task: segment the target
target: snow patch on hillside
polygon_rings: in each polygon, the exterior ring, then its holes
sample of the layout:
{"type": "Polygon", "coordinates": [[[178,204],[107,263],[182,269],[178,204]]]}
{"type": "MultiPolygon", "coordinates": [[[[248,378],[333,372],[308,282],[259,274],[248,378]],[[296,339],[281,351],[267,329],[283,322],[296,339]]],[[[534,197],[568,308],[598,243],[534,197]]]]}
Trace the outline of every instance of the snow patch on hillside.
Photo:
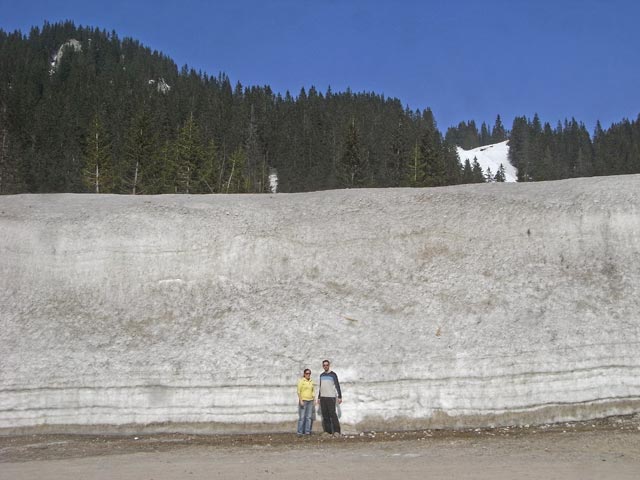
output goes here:
{"type": "Polygon", "coordinates": [[[497,172],[502,164],[505,170],[505,182],[517,182],[517,170],[509,161],[508,157],[509,151],[508,140],[496,144],[486,145],[469,150],[465,150],[461,147],[457,147],[457,152],[463,166],[467,159],[472,165],[475,157],[486,175],[488,167],[494,176],[497,172]]]}
{"type": "Polygon", "coordinates": [[[77,39],[71,39],[61,45],[57,52],[53,57],[50,64],[51,66],[50,75],[53,75],[56,71],[63,57],[64,53],[66,49],[70,48],[74,51],[82,52],[82,48],[81,44],[77,39]]]}
{"type": "Polygon", "coordinates": [[[171,86],[163,79],[165,78],[160,77],[157,81],[153,79],[148,80],[148,84],[152,86],[156,85],[156,86],[158,93],[167,94],[171,90],[171,86]]]}

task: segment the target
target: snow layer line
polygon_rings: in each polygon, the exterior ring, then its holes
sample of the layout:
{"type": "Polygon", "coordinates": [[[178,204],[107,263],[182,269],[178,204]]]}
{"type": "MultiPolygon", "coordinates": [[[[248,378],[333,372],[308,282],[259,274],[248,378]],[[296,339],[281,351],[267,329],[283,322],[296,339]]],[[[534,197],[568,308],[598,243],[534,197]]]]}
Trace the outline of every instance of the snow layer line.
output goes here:
{"type": "Polygon", "coordinates": [[[343,388],[342,422],[351,429],[483,426],[573,420],[640,412],[640,175],[525,184],[492,184],[423,189],[346,190],[300,194],[203,196],[19,195],[0,198],[0,431],[7,433],[37,429],[49,431],[245,431],[294,429],[296,417],[295,383],[306,366],[316,381],[324,358],[331,359],[343,388]]]}

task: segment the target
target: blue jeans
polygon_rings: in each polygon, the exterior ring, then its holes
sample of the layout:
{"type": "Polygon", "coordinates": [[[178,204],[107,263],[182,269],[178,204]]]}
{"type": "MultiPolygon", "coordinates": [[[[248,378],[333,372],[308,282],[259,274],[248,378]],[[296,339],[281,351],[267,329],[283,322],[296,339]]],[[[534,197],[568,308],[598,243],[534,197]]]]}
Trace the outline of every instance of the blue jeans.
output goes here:
{"type": "Polygon", "coordinates": [[[314,400],[304,401],[302,407],[298,402],[298,409],[299,417],[297,430],[297,434],[311,434],[312,426],[313,419],[312,418],[314,406],[314,400]]]}

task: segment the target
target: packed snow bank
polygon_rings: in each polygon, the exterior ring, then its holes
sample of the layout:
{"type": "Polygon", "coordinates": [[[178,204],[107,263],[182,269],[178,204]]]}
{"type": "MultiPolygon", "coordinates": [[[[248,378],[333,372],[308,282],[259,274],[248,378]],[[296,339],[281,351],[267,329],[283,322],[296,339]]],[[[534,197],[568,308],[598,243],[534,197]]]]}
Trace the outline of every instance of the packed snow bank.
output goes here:
{"type": "Polygon", "coordinates": [[[525,184],[488,184],[426,189],[347,190],[301,194],[185,196],[27,195],[0,197],[0,430],[11,433],[35,427],[49,431],[170,430],[215,432],[294,429],[296,416],[295,382],[307,365],[316,381],[324,358],[330,358],[343,386],[342,420],[348,429],[482,426],[580,419],[640,412],[640,175],[525,184]]]}

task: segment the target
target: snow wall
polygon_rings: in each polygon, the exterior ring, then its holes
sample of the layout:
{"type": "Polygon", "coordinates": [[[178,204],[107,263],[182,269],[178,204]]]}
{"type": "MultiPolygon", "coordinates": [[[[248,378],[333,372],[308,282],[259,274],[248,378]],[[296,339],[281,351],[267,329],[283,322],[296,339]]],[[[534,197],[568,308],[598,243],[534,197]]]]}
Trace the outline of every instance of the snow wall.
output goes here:
{"type": "Polygon", "coordinates": [[[324,357],[331,360],[343,387],[342,430],[453,428],[564,421],[640,412],[640,175],[525,184],[488,184],[426,189],[346,190],[299,194],[210,196],[21,195],[0,197],[0,432],[224,432],[293,431],[297,417],[295,385],[304,367],[311,367],[316,382],[324,357]]]}

